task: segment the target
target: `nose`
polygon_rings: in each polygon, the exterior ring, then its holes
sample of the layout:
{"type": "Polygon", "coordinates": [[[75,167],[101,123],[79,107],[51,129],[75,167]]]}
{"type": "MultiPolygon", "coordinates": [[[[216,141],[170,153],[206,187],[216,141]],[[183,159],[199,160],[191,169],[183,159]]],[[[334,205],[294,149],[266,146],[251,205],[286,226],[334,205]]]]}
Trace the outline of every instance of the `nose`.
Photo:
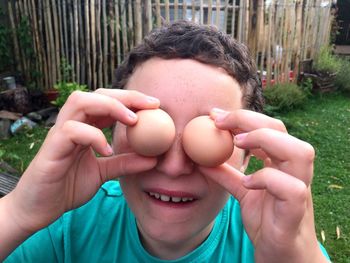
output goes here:
{"type": "Polygon", "coordinates": [[[175,177],[182,175],[191,174],[194,168],[194,164],[190,158],[186,154],[183,149],[182,144],[182,134],[178,133],[170,149],[164,154],[158,158],[158,164],[156,169],[161,172],[168,176],[175,177]]]}

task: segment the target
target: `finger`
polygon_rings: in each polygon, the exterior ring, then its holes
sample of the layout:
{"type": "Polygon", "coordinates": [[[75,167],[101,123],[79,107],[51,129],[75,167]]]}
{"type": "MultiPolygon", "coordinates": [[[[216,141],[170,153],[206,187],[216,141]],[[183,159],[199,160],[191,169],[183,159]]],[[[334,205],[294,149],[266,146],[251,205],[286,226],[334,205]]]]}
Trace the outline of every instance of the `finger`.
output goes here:
{"type": "Polygon", "coordinates": [[[262,128],[264,129],[259,129],[246,133],[242,133],[235,136],[234,139],[235,146],[244,149],[262,149],[264,153],[273,158],[282,161],[290,160],[295,159],[304,159],[308,153],[313,161],[314,151],[311,145],[292,136],[272,129],[262,128]]]}
{"type": "Polygon", "coordinates": [[[279,199],[285,201],[294,198],[297,200],[297,198],[304,199],[304,190],[306,190],[306,186],[304,182],[294,177],[279,170],[272,168],[267,167],[259,170],[253,174],[245,176],[241,178],[244,186],[249,189],[262,189],[266,190],[274,196],[279,199]]]}
{"type": "Polygon", "coordinates": [[[100,88],[102,89],[98,89],[94,92],[96,93],[108,96],[120,101],[123,104],[127,107],[133,109],[145,109],[158,108],[160,104],[160,100],[156,98],[151,96],[146,95],[138,91],[134,90],[111,89],[106,89],[100,88]]]}
{"type": "Polygon", "coordinates": [[[126,176],[132,174],[138,173],[152,169],[156,165],[157,161],[157,158],[145,157],[141,156],[134,153],[126,153],[109,157],[99,158],[98,161],[101,173],[101,177],[103,182],[117,178],[121,176],[126,176]]]}
{"type": "Polygon", "coordinates": [[[124,123],[133,124],[136,120],[136,115],[119,101],[110,97],[104,95],[92,93],[76,91],[71,94],[67,100],[67,101],[60,111],[56,123],[57,126],[61,126],[68,120],[74,120],[83,122],[87,122],[89,120],[89,116],[103,116],[111,118],[113,120],[118,120],[124,123]]]}
{"type": "Polygon", "coordinates": [[[210,113],[210,115],[214,120],[218,128],[227,130],[231,130],[234,134],[238,134],[244,132],[248,132],[256,129],[265,128],[275,129],[276,130],[287,133],[286,128],[282,121],[270,117],[260,113],[255,112],[248,110],[241,109],[230,112],[224,111],[220,109],[214,108],[210,113]]]}
{"type": "Polygon", "coordinates": [[[139,92],[133,91],[114,92],[118,90],[103,90],[101,89],[94,93],[77,91],[72,93],[69,97],[66,103],[62,108],[56,122],[58,126],[70,119],[78,120],[79,121],[92,123],[101,128],[109,126],[117,120],[130,125],[134,124],[137,118],[136,114],[130,109],[127,107],[142,108],[157,108],[159,105],[159,100],[155,98],[147,96],[139,92]],[[122,99],[118,100],[118,95],[122,99]]]}
{"type": "Polygon", "coordinates": [[[212,180],[220,185],[233,195],[238,201],[242,200],[242,199],[248,191],[242,185],[241,178],[245,176],[243,173],[231,166],[226,163],[214,168],[198,167],[202,174],[208,177],[212,180]]]}
{"type": "Polygon", "coordinates": [[[54,139],[51,147],[55,150],[50,153],[54,159],[60,158],[64,158],[66,155],[70,155],[73,150],[78,146],[88,147],[92,147],[94,151],[104,156],[110,156],[113,152],[112,148],[108,143],[106,138],[101,130],[87,124],[71,120],[69,120],[62,126],[60,130],[56,127],[55,141],[54,139]]]}
{"type": "Polygon", "coordinates": [[[289,224],[294,223],[294,224],[300,222],[305,212],[307,199],[309,190],[304,182],[294,177],[279,170],[271,168],[264,168],[248,176],[242,177],[243,186],[248,189],[261,190],[265,190],[276,199],[273,209],[276,222],[280,222],[280,224],[284,224],[283,227],[289,227],[289,224]]]}
{"type": "Polygon", "coordinates": [[[309,144],[285,133],[270,129],[263,128],[265,129],[260,129],[247,133],[236,135],[234,139],[234,142],[237,147],[244,149],[260,149],[266,153],[271,158],[273,162],[279,162],[278,166],[284,172],[295,176],[304,181],[308,185],[310,184],[313,173],[313,164],[315,153],[313,147],[309,144]]]}

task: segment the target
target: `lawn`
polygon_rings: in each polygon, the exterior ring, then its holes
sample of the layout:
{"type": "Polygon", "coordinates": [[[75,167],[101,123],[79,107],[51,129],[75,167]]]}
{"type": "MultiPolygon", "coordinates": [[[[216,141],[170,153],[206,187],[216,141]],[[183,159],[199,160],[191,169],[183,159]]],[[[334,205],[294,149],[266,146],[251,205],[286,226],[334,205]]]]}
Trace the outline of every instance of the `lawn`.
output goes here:
{"type": "Polygon", "coordinates": [[[291,134],[312,144],[316,151],[316,156],[313,185],[312,189],[314,201],[317,235],[329,252],[334,262],[350,262],[350,164],[349,160],[350,154],[350,98],[333,94],[328,94],[311,100],[305,109],[292,112],[281,117],[288,127],[291,134]],[[321,233],[324,233],[323,238],[321,233]]]}
{"type": "MultiPolygon", "coordinates": [[[[303,108],[277,116],[286,124],[289,133],[299,138],[312,144],[316,152],[316,156],[312,188],[316,222],[316,229],[319,241],[325,246],[331,257],[332,261],[337,263],[350,262],[350,164],[349,160],[350,154],[350,98],[340,94],[324,94],[313,97],[303,108]]],[[[249,168],[253,170],[260,166],[260,162],[254,161],[249,168]]]]}
{"type": "MultiPolygon", "coordinates": [[[[315,173],[312,187],[314,202],[317,234],[319,239],[329,252],[333,262],[350,262],[350,164],[349,160],[350,154],[350,98],[340,94],[326,94],[313,96],[304,107],[288,113],[281,114],[277,117],[284,121],[290,133],[295,136],[312,144],[316,150],[315,173]]],[[[21,172],[27,167],[30,161],[38,150],[48,130],[42,126],[31,131],[27,131],[8,139],[0,141],[0,158],[8,162],[21,172]]],[[[250,170],[258,168],[260,164],[255,161],[250,165],[250,170]]]]}

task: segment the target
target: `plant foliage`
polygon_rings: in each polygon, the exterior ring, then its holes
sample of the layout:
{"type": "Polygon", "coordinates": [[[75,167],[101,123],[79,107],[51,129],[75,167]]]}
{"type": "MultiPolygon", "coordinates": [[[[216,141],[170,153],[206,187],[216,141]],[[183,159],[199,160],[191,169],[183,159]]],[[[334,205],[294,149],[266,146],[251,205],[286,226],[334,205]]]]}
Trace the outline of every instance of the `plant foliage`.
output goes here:
{"type": "Polygon", "coordinates": [[[61,75],[62,80],[55,85],[54,87],[58,92],[58,96],[56,100],[51,103],[61,108],[62,107],[70,95],[75,91],[88,91],[87,85],[82,85],[75,82],[73,80],[72,66],[71,66],[66,58],[62,58],[61,61],[60,65],[61,75]]]}
{"type": "MultiPolygon", "coordinates": [[[[11,41],[12,39],[11,32],[10,28],[9,28],[3,24],[0,24],[0,72],[8,70],[12,67],[14,63],[12,46],[11,41]]],[[[4,16],[4,13],[0,6],[0,16],[4,16]]]]}
{"type": "Polygon", "coordinates": [[[64,81],[57,83],[54,87],[59,93],[57,98],[55,101],[51,102],[58,107],[61,108],[64,104],[70,95],[75,91],[88,91],[87,85],[81,85],[75,82],[64,82],[64,81]]]}
{"type": "Polygon", "coordinates": [[[292,83],[283,83],[267,87],[264,91],[264,95],[266,103],[265,110],[267,114],[273,115],[273,112],[280,112],[289,111],[294,108],[302,106],[305,102],[307,98],[307,94],[297,85],[292,83]]]}
{"type": "Polygon", "coordinates": [[[337,74],[335,80],[335,85],[341,90],[346,92],[350,92],[350,61],[348,60],[339,58],[340,63],[341,65],[340,69],[337,74]]]}
{"type": "Polygon", "coordinates": [[[328,73],[337,73],[340,71],[341,67],[342,66],[340,61],[337,57],[333,55],[331,51],[331,47],[327,46],[323,46],[320,51],[317,57],[315,58],[313,68],[314,66],[314,70],[321,72],[328,73]]]}
{"type": "Polygon", "coordinates": [[[312,95],[313,86],[313,82],[312,79],[308,77],[308,78],[303,79],[303,81],[301,83],[300,87],[303,92],[304,92],[307,97],[311,97],[312,95]]]}

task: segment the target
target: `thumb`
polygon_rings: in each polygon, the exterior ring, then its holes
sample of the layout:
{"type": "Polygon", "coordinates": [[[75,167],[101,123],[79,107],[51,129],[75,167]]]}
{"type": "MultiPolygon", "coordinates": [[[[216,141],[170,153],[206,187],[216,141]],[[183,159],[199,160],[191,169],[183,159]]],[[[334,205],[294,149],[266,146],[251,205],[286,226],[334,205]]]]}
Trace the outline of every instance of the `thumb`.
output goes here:
{"type": "Polygon", "coordinates": [[[157,164],[157,159],[153,157],[146,157],[139,155],[135,153],[127,153],[123,154],[120,154],[109,157],[103,157],[98,159],[100,174],[101,178],[103,181],[102,183],[109,180],[115,179],[121,176],[131,174],[137,173],[149,170],[153,168],[157,164]]]}
{"type": "Polygon", "coordinates": [[[199,168],[203,175],[207,176],[212,180],[220,185],[233,195],[239,202],[241,201],[248,191],[242,184],[242,179],[245,175],[241,172],[235,168],[226,163],[214,168],[201,167],[199,168]]]}

